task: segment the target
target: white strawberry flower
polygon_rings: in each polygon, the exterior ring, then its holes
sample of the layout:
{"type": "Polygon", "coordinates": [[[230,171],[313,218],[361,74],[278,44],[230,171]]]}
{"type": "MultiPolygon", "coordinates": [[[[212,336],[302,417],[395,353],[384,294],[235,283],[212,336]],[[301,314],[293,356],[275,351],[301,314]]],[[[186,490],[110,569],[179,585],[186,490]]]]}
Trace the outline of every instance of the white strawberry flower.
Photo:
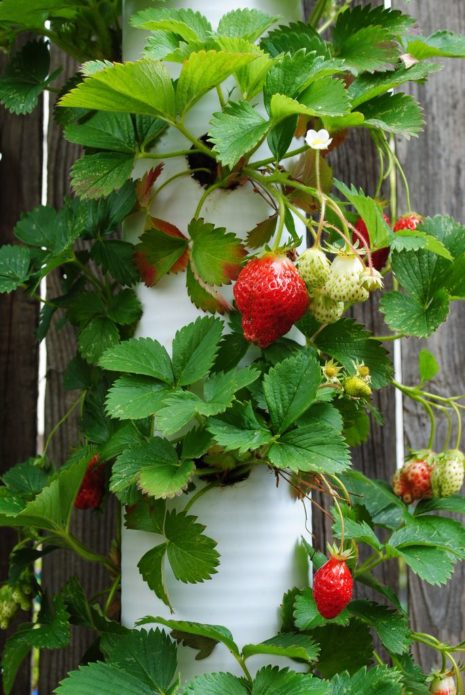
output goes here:
{"type": "Polygon", "coordinates": [[[305,139],[309,147],[315,150],[327,150],[332,141],[329,132],[325,129],[321,129],[318,131],[311,129],[307,132],[305,139]]]}

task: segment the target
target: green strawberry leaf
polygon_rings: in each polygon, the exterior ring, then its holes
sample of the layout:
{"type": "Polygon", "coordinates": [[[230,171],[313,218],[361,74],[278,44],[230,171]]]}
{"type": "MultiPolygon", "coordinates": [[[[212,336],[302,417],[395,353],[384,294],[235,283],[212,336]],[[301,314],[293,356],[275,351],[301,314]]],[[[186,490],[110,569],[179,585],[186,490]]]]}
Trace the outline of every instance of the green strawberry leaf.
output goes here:
{"type": "Polygon", "coordinates": [[[193,461],[185,461],[179,462],[176,457],[176,461],[169,461],[157,460],[156,465],[145,465],[140,472],[139,479],[139,486],[143,493],[155,498],[171,498],[181,493],[186,488],[196,469],[193,461]]]}
{"type": "Polygon", "coordinates": [[[181,116],[187,112],[203,95],[221,83],[233,73],[256,58],[256,53],[244,53],[228,51],[201,50],[191,54],[184,63],[177,83],[176,94],[177,109],[181,116]]]}
{"type": "Polygon", "coordinates": [[[365,6],[355,6],[349,12],[341,13],[334,31],[334,41],[343,40],[346,36],[350,36],[357,31],[370,25],[377,26],[381,26],[390,31],[394,36],[400,36],[413,25],[417,22],[415,19],[397,10],[384,8],[382,5],[378,6],[367,5],[365,6]]]}
{"type": "Polygon", "coordinates": [[[223,644],[232,654],[239,655],[240,651],[237,645],[234,641],[233,636],[229,630],[222,626],[183,621],[172,620],[168,620],[161,617],[155,617],[149,616],[137,622],[141,625],[152,623],[160,624],[176,632],[202,637],[209,639],[217,643],[223,644]]]}
{"type": "Polygon", "coordinates": [[[217,228],[212,224],[207,223],[202,219],[193,219],[189,225],[188,231],[192,241],[191,258],[198,276],[209,285],[218,285],[229,284],[236,279],[241,269],[242,261],[247,254],[240,241],[233,233],[227,232],[225,228],[217,228]]]}
{"type": "Polygon", "coordinates": [[[278,215],[274,214],[272,215],[256,225],[247,235],[246,246],[252,249],[256,249],[260,248],[269,242],[275,233],[278,219],[278,215]]]}
{"type": "Polygon", "coordinates": [[[390,239],[391,231],[382,214],[380,207],[374,199],[365,195],[361,189],[357,189],[353,184],[350,188],[341,182],[335,179],[334,185],[344,196],[351,204],[365,223],[369,232],[370,244],[370,249],[376,249],[383,248],[389,245],[390,239]]]}
{"type": "Polygon", "coordinates": [[[364,117],[364,126],[373,127],[389,133],[405,135],[405,137],[416,136],[423,130],[424,124],[423,111],[420,105],[412,96],[402,93],[396,93],[394,94],[385,94],[374,98],[358,106],[358,111],[362,113],[364,117]]]}
{"type": "Polygon", "coordinates": [[[259,421],[250,403],[245,406],[240,403],[233,405],[223,416],[210,418],[208,422],[208,430],[214,436],[216,443],[228,451],[238,450],[242,454],[252,451],[271,443],[273,436],[271,432],[259,421]]]}
{"type": "Polygon", "coordinates": [[[153,695],[154,691],[152,687],[142,680],[114,665],[97,661],[80,667],[79,670],[72,671],[60,684],[55,691],[57,695],[93,695],[97,692],[104,693],[123,693],[126,695],[153,695]]]}
{"type": "Polygon", "coordinates": [[[317,116],[342,116],[350,110],[350,101],[348,93],[342,80],[323,77],[313,82],[299,97],[299,101],[317,116]]]}
{"type": "Polygon", "coordinates": [[[241,680],[233,675],[226,673],[210,673],[195,678],[187,683],[180,692],[180,695],[226,695],[248,695],[249,692],[241,680]]]}
{"type": "Polygon", "coordinates": [[[298,659],[310,663],[317,661],[319,652],[318,646],[312,638],[303,634],[294,634],[289,632],[280,634],[259,644],[249,644],[244,646],[242,652],[246,659],[255,655],[268,655],[286,657],[292,659],[298,659]]]}
{"type": "Polygon", "coordinates": [[[328,691],[327,683],[309,674],[297,673],[289,670],[268,666],[260,670],[257,674],[252,687],[252,695],[327,695],[328,691]]]}
{"type": "Polygon", "coordinates": [[[389,528],[398,528],[402,522],[411,518],[402,500],[395,495],[390,487],[385,482],[373,480],[358,471],[351,470],[346,472],[343,477],[345,483],[351,491],[353,504],[361,505],[366,508],[374,523],[377,525],[385,526],[389,528]]]}
{"type": "MultiPolygon", "coordinates": [[[[336,674],[346,671],[350,674],[354,674],[358,669],[371,661],[373,649],[373,642],[369,629],[365,623],[353,618],[348,625],[339,625],[332,622],[312,630],[312,636],[320,646],[321,650],[318,663],[318,670],[324,678],[331,678],[336,674]]],[[[361,691],[356,690],[357,694],[361,691]]]]}
{"type": "Polygon", "coordinates": [[[402,66],[394,70],[383,73],[364,73],[358,76],[347,89],[352,102],[352,108],[356,108],[361,104],[384,94],[389,91],[398,87],[407,82],[421,82],[426,79],[428,75],[441,69],[440,66],[434,63],[418,63],[408,68],[404,66],[402,66]]]}
{"type": "MultiPolygon", "coordinates": [[[[331,695],[345,695],[348,693],[360,695],[371,695],[378,692],[384,695],[401,695],[405,691],[401,679],[401,673],[395,669],[382,666],[378,666],[369,670],[365,666],[351,676],[346,673],[339,673],[332,679],[331,690],[331,695]]],[[[414,695],[416,691],[407,691],[414,695]]],[[[425,691],[421,691],[421,695],[424,695],[425,691]]]]}
{"type": "Polygon", "coordinates": [[[443,585],[447,583],[452,575],[455,559],[451,554],[434,547],[420,546],[411,545],[396,549],[396,555],[404,560],[408,567],[424,581],[433,585],[443,585]]]}
{"type": "Polygon", "coordinates": [[[422,349],[419,353],[418,358],[418,363],[420,378],[422,384],[433,379],[440,371],[440,367],[434,355],[430,351],[426,349],[422,349]]]}
{"type": "Polygon", "coordinates": [[[170,385],[174,384],[174,377],[170,358],[165,348],[156,340],[149,338],[134,338],[123,342],[105,351],[98,364],[103,368],[112,371],[149,376],[170,385]]]}
{"type": "Polygon", "coordinates": [[[216,288],[209,286],[200,279],[197,275],[191,264],[187,267],[186,274],[186,286],[189,297],[194,305],[199,309],[207,313],[216,313],[223,314],[232,310],[231,306],[225,298],[216,288]]]}
{"type": "Polygon", "coordinates": [[[114,295],[109,303],[108,310],[108,317],[117,324],[123,326],[136,324],[142,316],[142,305],[135,292],[130,289],[126,289],[114,295]]]}
{"type": "Polygon", "coordinates": [[[319,56],[327,57],[328,53],[327,45],[315,29],[308,24],[301,22],[297,22],[287,25],[282,25],[269,33],[261,40],[260,47],[275,59],[278,55],[288,53],[295,54],[303,49],[310,55],[313,51],[319,56]]]}
{"type": "MultiPolygon", "coordinates": [[[[101,150],[109,150],[129,154],[134,154],[137,146],[136,136],[133,122],[130,115],[126,113],[106,113],[98,112],[82,124],[72,123],[65,127],[64,132],[65,138],[71,142],[86,147],[101,150]]],[[[167,125],[162,123],[163,129],[167,125]]]]}
{"type": "Polygon", "coordinates": [[[177,652],[176,645],[162,630],[131,630],[123,634],[115,634],[107,633],[101,641],[101,647],[107,659],[114,666],[130,674],[154,689],[156,693],[163,695],[167,691],[176,675],[177,665],[177,652]]]}
{"type": "Polygon", "coordinates": [[[218,26],[218,35],[234,38],[243,38],[253,42],[259,38],[265,31],[278,21],[279,17],[273,17],[255,9],[237,9],[229,12],[222,17],[218,26]]]}
{"type": "Polygon", "coordinates": [[[333,40],[336,56],[344,61],[348,69],[354,73],[384,71],[397,62],[399,55],[399,49],[392,39],[392,35],[388,28],[380,26],[367,26],[350,35],[341,36],[340,41],[337,23],[333,36],[333,40]]]}
{"type": "Polygon", "coordinates": [[[415,509],[415,515],[427,514],[433,511],[448,511],[460,514],[465,514],[465,497],[457,495],[444,498],[434,498],[430,500],[423,500],[418,503],[415,509]]]}
{"type": "Polygon", "coordinates": [[[285,432],[310,406],[315,400],[318,387],[321,381],[321,371],[320,366],[313,351],[303,351],[280,362],[268,372],[263,381],[264,392],[274,430],[278,433],[285,432]]]}
{"type": "Polygon", "coordinates": [[[11,695],[14,687],[18,671],[21,665],[32,649],[27,640],[23,640],[20,635],[14,634],[6,640],[4,645],[1,664],[2,670],[2,685],[6,695],[11,695]]]}
{"type": "MultiPolygon", "coordinates": [[[[349,539],[354,539],[359,543],[363,543],[376,550],[382,550],[382,545],[372,528],[364,521],[360,521],[358,522],[349,518],[344,518],[344,536],[349,539]]],[[[339,518],[334,522],[333,529],[334,535],[339,538],[341,537],[341,522],[339,518]]]]}
{"type": "Polygon", "coordinates": [[[122,420],[131,419],[142,419],[150,416],[160,410],[166,398],[171,392],[167,386],[150,378],[142,376],[121,376],[114,383],[108,392],[106,400],[106,411],[108,415],[116,419],[122,420]]]}
{"type": "Polygon", "coordinates": [[[218,351],[221,338],[223,325],[220,319],[209,317],[203,317],[177,331],[173,343],[173,353],[172,357],[173,369],[176,383],[180,386],[192,385],[207,375],[213,364],[218,351]]]}
{"type": "Polygon", "coordinates": [[[339,473],[345,470],[350,464],[350,457],[347,445],[342,436],[335,429],[316,419],[314,424],[302,426],[288,432],[280,437],[269,449],[268,456],[271,463],[278,468],[288,468],[295,472],[299,471],[325,473],[339,473]]]}
{"type": "Polygon", "coordinates": [[[108,318],[104,317],[95,317],[83,328],[78,337],[78,345],[81,356],[88,362],[92,364],[97,364],[104,351],[121,341],[118,329],[114,322],[108,318]]]}
{"type": "Polygon", "coordinates": [[[208,20],[201,13],[186,8],[150,8],[135,14],[131,19],[131,24],[136,28],[154,31],[160,30],[174,34],[178,36],[186,42],[193,42],[207,39],[212,32],[212,27],[208,20]]]}
{"type": "Polygon", "coordinates": [[[135,284],[139,279],[139,273],[133,261],[134,253],[134,245],[128,242],[115,239],[97,240],[92,247],[90,253],[91,257],[101,269],[108,273],[120,284],[131,286],[135,284]]]}
{"type": "MultiPolygon", "coordinates": [[[[143,555],[138,564],[139,571],[144,580],[155,593],[158,598],[173,612],[173,610],[165,587],[163,571],[163,565],[168,545],[166,542],[153,548],[143,555]]],[[[152,693],[152,688],[149,692],[152,693]]]]}
{"type": "Polygon", "coordinates": [[[232,168],[238,163],[240,159],[256,148],[259,143],[265,138],[271,125],[246,101],[236,102],[229,103],[222,112],[214,113],[210,122],[209,136],[220,161],[223,165],[232,168]]]}
{"type": "Polygon", "coordinates": [[[395,251],[424,249],[440,256],[448,260],[453,260],[453,257],[443,243],[435,237],[417,229],[416,231],[408,230],[403,230],[393,233],[391,241],[391,250],[395,251]]]}
{"type": "Polygon", "coordinates": [[[416,35],[408,37],[407,46],[407,51],[410,55],[418,60],[423,60],[427,58],[436,57],[461,58],[465,57],[465,36],[448,31],[438,31],[426,37],[416,35]]]}
{"type": "Polygon", "coordinates": [[[30,249],[12,245],[4,245],[0,247],[0,293],[9,293],[16,289],[28,279],[31,259],[30,249]]]}
{"type": "Polygon", "coordinates": [[[386,293],[381,299],[380,310],[385,316],[385,321],[393,331],[399,331],[408,335],[424,338],[434,333],[437,329],[447,318],[449,311],[449,296],[445,290],[438,290],[428,302],[427,306],[416,297],[395,291],[386,293]]]}
{"type": "Polygon", "coordinates": [[[105,67],[87,77],[76,87],[61,98],[59,105],[66,107],[76,107],[103,111],[132,113],[159,117],[171,123],[175,116],[175,94],[173,84],[166,68],[162,63],[145,59],[121,64],[115,64],[110,67],[105,67]]]}
{"type": "Polygon", "coordinates": [[[361,620],[374,629],[382,643],[389,652],[393,654],[404,654],[409,648],[412,641],[411,634],[408,623],[408,617],[403,613],[391,609],[386,606],[363,600],[359,600],[350,602],[348,609],[351,615],[361,620]]]}
{"type": "Polygon", "coordinates": [[[216,568],[219,564],[219,554],[216,549],[217,542],[202,533],[206,527],[197,522],[197,517],[189,516],[184,512],[177,513],[173,510],[166,513],[164,532],[167,540],[167,555],[175,577],[180,581],[187,583],[198,583],[209,579],[217,572],[216,568]]]}
{"type": "Polygon", "coordinates": [[[12,58],[0,78],[0,102],[12,113],[22,115],[31,113],[38,104],[40,96],[50,82],[56,78],[61,70],[57,70],[49,76],[50,60],[50,53],[48,44],[42,39],[26,43],[12,58]]]}
{"type": "Polygon", "coordinates": [[[452,519],[436,516],[421,516],[394,532],[389,541],[390,546],[396,548],[403,548],[408,545],[421,546],[432,546],[446,550],[460,559],[465,559],[465,528],[462,523],[452,519]]]}

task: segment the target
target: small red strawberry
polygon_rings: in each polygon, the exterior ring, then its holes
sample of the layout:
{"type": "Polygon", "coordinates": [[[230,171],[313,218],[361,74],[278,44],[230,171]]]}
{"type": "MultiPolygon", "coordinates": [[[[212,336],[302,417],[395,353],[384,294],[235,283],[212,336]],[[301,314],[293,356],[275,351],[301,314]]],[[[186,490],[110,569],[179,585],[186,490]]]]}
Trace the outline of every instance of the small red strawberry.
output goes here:
{"type": "Polygon", "coordinates": [[[353,579],[346,563],[347,558],[344,554],[340,554],[333,552],[331,558],[315,573],[313,585],[313,594],[319,612],[325,619],[331,619],[340,614],[351,600],[353,591],[353,579]]]}
{"type": "Polygon", "coordinates": [[[305,283],[299,274],[294,264],[285,256],[270,252],[260,258],[249,261],[240,273],[234,288],[234,297],[238,308],[242,315],[242,325],[246,339],[264,348],[289,331],[293,324],[302,317],[308,307],[309,297],[305,283]]]}
{"type": "MultiPolygon", "coordinates": [[[[372,264],[375,269],[379,271],[383,269],[387,262],[390,251],[389,247],[384,247],[386,248],[379,249],[373,252],[371,256],[372,260],[372,264]]],[[[367,226],[362,218],[359,218],[355,224],[355,228],[363,238],[366,243],[371,246],[370,238],[367,226]]],[[[352,239],[354,243],[358,240],[359,246],[363,248],[363,244],[359,236],[353,231],[352,239]]],[[[390,226],[390,218],[385,214],[382,215],[389,226],[390,226]]]]}
{"type": "Polygon", "coordinates": [[[394,232],[405,230],[409,230],[414,231],[423,220],[422,216],[414,212],[411,212],[407,214],[400,217],[396,222],[393,228],[394,232]]]}
{"type": "Polygon", "coordinates": [[[97,453],[90,460],[87,465],[87,469],[76,497],[74,504],[75,508],[82,510],[95,509],[100,507],[105,491],[105,471],[104,467],[100,462],[100,457],[97,453]]]}
{"type": "Polygon", "coordinates": [[[449,675],[443,676],[441,675],[434,679],[431,685],[430,692],[435,695],[456,695],[457,692],[455,679],[449,675]]]}
{"type": "Polygon", "coordinates": [[[394,476],[392,483],[394,492],[397,496],[401,497],[407,505],[417,500],[432,498],[432,473],[434,465],[435,455],[433,452],[425,451],[415,453],[394,476]]]}

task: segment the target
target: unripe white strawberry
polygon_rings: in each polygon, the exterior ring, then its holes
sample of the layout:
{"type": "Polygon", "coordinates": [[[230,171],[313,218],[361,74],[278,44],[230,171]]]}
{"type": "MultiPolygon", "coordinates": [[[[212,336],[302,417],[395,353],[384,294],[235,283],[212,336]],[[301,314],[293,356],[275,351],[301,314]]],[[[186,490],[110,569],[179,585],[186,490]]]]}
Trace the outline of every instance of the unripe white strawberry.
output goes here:
{"type": "Polygon", "coordinates": [[[465,457],[458,449],[453,450],[449,450],[440,455],[434,467],[432,475],[432,488],[434,497],[446,497],[459,493],[463,485],[465,470],[465,457]]]}
{"type": "Polygon", "coordinates": [[[456,695],[457,692],[455,680],[452,676],[439,676],[434,679],[431,685],[430,692],[435,695],[456,695]]]}
{"type": "Polygon", "coordinates": [[[310,290],[323,287],[327,280],[330,274],[330,262],[325,253],[319,248],[313,247],[306,250],[299,258],[297,262],[297,268],[300,275],[310,290]]]}
{"type": "Polygon", "coordinates": [[[333,261],[331,265],[330,275],[323,289],[324,293],[332,299],[336,301],[341,301],[351,303],[364,301],[369,298],[369,293],[364,286],[364,277],[366,269],[364,265],[358,256],[350,254],[339,254],[333,261]]]}
{"type": "Polygon", "coordinates": [[[311,295],[310,311],[319,323],[324,324],[329,324],[334,323],[340,319],[344,312],[344,302],[336,301],[325,295],[322,291],[315,290],[311,295]]]}

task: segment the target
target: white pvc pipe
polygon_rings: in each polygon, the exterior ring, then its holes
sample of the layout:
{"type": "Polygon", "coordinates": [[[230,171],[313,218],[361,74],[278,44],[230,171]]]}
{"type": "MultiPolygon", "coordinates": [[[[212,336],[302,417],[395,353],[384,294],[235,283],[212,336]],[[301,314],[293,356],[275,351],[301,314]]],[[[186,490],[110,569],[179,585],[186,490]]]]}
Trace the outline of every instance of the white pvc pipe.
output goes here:
{"type": "MultiPolygon", "coordinates": [[[[166,584],[175,610],[174,619],[220,624],[229,628],[239,645],[263,641],[279,631],[279,607],[284,593],[294,586],[305,586],[308,582],[306,562],[299,559],[296,549],[301,536],[306,534],[303,504],[294,499],[289,488],[282,483],[277,488],[274,476],[269,470],[256,470],[248,480],[230,487],[210,491],[193,506],[192,511],[207,528],[206,533],[217,540],[222,562],[214,578],[202,584],[190,585],[177,582],[167,567],[166,584]]],[[[140,285],[139,296],[144,306],[144,313],[137,334],[156,338],[169,349],[176,330],[201,314],[187,298],[184,275],[166,276],[154,290],[140,285]]],[[[137,564],[142,555],[162,540],[152,534],[123,529],[122,546],[122,622],[131,627],[136,620],[148,614],[171,617],[169,611],[148,587],[139,575],[137,564]]],[[[259,222],[271,214],[267,204],[247,186],[233,191],[218,191],[209,197],[202,214],[209,222],[222,226],[242,237],[259,222]]],[[[170,7],[186,7],[203,12],[215,26],[223,13],[239,7],[257,8],[271,14],[285,15],[287,22],[301,17],[301,0],[179,0],[170,3],[170,7]]],[[[192,178],[184,178],[163,190],[156,203],[156,215],[176,225],[185,233],[203,189],[192,178]]],[[[183,681],[207,670],[240,672],[228,651],[218,646],[207,660],[195,661],[195,651],[182,647],[178,650],[183,681]]],[[[126,24],[124,47],[124,59],[136,59],[141,53],[145,37],[143,32],[127,29],[129,15],[148,4],[128,0],[125,10],[126,24]]],[[[203,98],[189,116],[189,126],[197,137],[206,132],[211,113],[218,108],[217,96],[203,98]]],[[[160,147],[166,150],[179,150],[190,146],[182,136],[173,131],[166,135],[160,147]]],[[[163,178],[186,168],[186,160],[167,160],[163,178]]],[[[143,219],[134,219],[127,231],[128,238],[136,238],[142,231],[143,219]]],[[[250,665],[253,671],[268,660],[255,657],[250,665]]]]}

